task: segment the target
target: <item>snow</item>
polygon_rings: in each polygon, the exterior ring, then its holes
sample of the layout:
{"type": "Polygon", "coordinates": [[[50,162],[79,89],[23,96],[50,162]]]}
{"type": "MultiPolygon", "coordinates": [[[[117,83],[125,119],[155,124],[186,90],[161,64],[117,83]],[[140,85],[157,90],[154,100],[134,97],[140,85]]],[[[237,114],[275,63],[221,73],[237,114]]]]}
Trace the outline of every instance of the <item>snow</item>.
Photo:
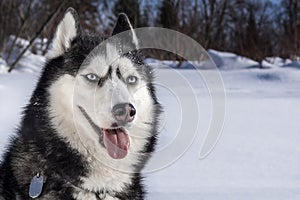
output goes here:
{"type": "MultiPolygon", "coordinates": [[[[224,82],[227,98],[225,123],[221,138],[212,153],[204,159],[199,159],[200,146],[209,127],[212,111],[210,95],[202,78],[192,67],[191,63],[185,62],[180,69],[176,69],[176,63],[171,61],[160,62],[149,58],[147,62],[155,67],[157,79],[158,97],[164,107],[165,112],[162,116],[158,151],[168,148],[177,135],[182,123],[187,119],[192,125],[198,122],[193,117],[181,118],[184,112],[182,103],[195,97],[198,108],[193,104],[188,104],[188,109],[199,110],[199,122],[196,136],[186,152],[179,158],[174,158],[174,162],[157,170],[150,172],[143,172],[146,177],[145,184],[149,193],[147,199],[155,200],[166,199],[191,199],[220,200],[228,199],[233,200],[267,200],[300,199],[300,149],[299,145],[300,137],[300,123],[298,122],[300,114],[300,63],[275,57],[266,59],[264,66],[270,66],[265,69],[258,69],[256,61],[230,53],[210,50],[209,54],[219,67],[224,82]]],[[[3,150],[19,121],[22,108],[28,100],[38,78],[44,58],[40,56],[34,55],[28,52],[18,68],[12,73],[4,73],[7,67],[5,62],[0,58],[0,149],[3,150]]],[[[183,130],[187,133],[194,130],[183,130]]]]}
{"type": "MultiPolygon", "coordinates": [[[[14,74],[16,72],[20,72],[39,73],[42,68],[45,61],[45,57],[31,53],[28,49],[24,55],[15,67],[16,70],[13,70],[14,74]]],[[[21,52],[29,43],[30,42],[26,40],[21,38],[17,38],[15,48],[13,49],[8,63],[11,64],[14,62],[21,52]]],[[[7,44],[7,48],[10,47],[12,42],[15,36],[11,36],[8,41],[7,44]]],[[[6,67],[1,67],[1,59],[0,62],[0,73],[4,73],[8,71],[7,70],[3,70],[1,69],[6,67]]],[[[42,39],[37,39],[35,43],[32,45],[38,45],[41,40],[42,39]]],[[[7,53],[6,55],[5,53],[4,58],[8,57],[7,53]]]]}
{"type": "Polygon", "coordinates": [[[9,72],[8,71],[8,66],[5,60],[0,57],[0,74],[5,73],[9,72]]]}
{"type": "Polygon", "coordinates": [[[236,55],[237,54],[226,52],[221,52],[214,50],[209,50],[208,53],[209,55],[213,60],[219,69],[238,69],[249,68],[253,67],[258,66],[259,63],[251,59],[236,55]]]}
{"type": "Polygon", "coordinates": [[[289,67],[296,68],[300,69],[300,62],[298,61],[293,61],[295,62],[291,62],[287,64],[283,65],[283,67],[289,67]]]}
{"type": "Polygon", "coordinates": [[[289,59],[285,59],[278,57],[267,57],[265,60],[269,61],[268,62],[277,66],[283,66],[291,63],[293,61],[289,59]]]}

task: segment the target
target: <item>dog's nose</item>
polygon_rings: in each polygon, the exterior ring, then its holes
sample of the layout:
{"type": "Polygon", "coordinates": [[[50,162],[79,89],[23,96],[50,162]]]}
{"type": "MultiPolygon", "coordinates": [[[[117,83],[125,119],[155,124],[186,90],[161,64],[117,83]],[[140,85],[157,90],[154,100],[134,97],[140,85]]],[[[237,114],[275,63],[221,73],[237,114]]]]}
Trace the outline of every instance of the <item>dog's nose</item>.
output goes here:
{"type": "Polygon", "coordinates": [[[127,123],[133,121],[134,117],[136,113],[136,110],[132,104],[128,103],[122,103],[114,106],[112,110],[112,113],[114,117],[118,122],[122,124],[127,123]]]}

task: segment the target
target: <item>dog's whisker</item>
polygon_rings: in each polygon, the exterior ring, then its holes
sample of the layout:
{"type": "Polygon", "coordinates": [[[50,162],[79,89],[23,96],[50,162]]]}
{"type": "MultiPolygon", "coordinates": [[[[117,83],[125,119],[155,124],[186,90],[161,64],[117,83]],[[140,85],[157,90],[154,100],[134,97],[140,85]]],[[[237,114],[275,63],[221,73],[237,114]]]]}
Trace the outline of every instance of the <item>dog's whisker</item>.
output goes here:
{"type": "Polygon", "coordinates": [[[149,122],[141,122],[144,124],[149,125],[153,125],[155,123],[149,122]]]}

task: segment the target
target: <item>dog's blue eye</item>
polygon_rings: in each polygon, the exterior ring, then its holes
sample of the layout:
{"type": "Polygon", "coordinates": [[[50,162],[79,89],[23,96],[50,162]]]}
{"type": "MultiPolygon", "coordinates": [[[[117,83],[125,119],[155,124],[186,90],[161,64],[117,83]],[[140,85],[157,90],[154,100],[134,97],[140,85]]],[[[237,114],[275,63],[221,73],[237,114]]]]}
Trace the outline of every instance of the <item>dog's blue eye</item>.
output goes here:
{"type": "Polygon", "coordinates": [[[99,77],[95,74],[92,73],[85,75],[85,78],[92,82],[98,82],[99,81],[99,77]]]}
{"type": "Polygon", "coordinates": [[[135,76],[129,76],[127,79],[127,83],[133,85],[131,84],[135,84],[137,82],[138,78],[135,76]]]}

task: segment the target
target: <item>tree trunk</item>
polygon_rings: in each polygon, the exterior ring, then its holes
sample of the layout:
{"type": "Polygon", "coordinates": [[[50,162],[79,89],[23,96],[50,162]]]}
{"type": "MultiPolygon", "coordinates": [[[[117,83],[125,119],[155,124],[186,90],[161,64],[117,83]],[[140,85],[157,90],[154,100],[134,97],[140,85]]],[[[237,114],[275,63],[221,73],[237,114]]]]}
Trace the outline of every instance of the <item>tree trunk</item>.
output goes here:
{"type": "MultiPolygon", "coordinates": [[[[27,21],[29,17],[30,9],[31,11],[32,0],[31,0],[29,4],[25,15],[23,19],[22,18],[22,23],[17,33],[16,34],[14,39],[11,45],[6,58],[6,61],[8,64],[11,56],[11,54],[14,48],[15,44],[17,40],[17,39],[25,26],[27,21]]],[[[20,16],[21,18],[21,13],[20,16]]]]}

